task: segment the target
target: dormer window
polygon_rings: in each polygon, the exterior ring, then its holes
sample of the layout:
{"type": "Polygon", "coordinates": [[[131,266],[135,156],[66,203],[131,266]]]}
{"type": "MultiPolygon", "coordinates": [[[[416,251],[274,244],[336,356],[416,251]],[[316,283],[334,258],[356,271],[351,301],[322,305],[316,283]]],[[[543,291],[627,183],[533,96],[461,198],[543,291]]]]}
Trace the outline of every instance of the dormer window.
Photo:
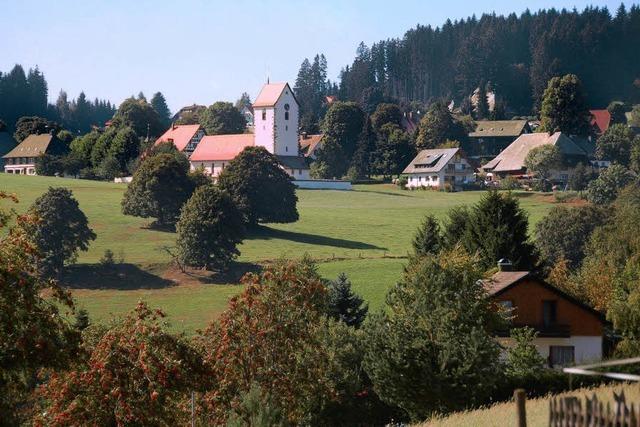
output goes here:
{"type": "Polygon", "coordinates": [[[263,109],[262,112],[262,120],[265,121],[266,119],[266,109],[263,109]]]}

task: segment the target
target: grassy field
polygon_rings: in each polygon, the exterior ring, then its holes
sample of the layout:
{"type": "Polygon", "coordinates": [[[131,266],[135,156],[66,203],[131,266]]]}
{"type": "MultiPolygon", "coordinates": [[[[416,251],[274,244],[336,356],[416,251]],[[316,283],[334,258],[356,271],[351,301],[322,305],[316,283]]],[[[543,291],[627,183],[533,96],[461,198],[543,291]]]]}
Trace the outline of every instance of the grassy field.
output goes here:
{"type": "MultiPolygon", "coordinates": [[[[515,402],[497,404],[488,408],[471,411],[459,412],[443,418],[438,418],[418,425],[415,427],[474,427],[478,426],[489,427],[516,426],[517,422],[515,402]]],[[[640,398],[640,390],[637,384],[618,384],[618,385],[576,390],[570,393],[563,394],[563,396],[574,396],[582,399],[582,405],[586,396],[590,397],[595,393],[600,401],[614,403],[613,392],[619,393],[624,390],[626,402],[636,404],[640,398]]],[[[549,426],[549,401],[547,397],[535,399],[526,400],[527,426],[534,427],[549,426]]]]}
{"type": "MultiPolygon", "coordinates": [[[[249,236],[241,246],[240,263],[250,265],[284,257],[299,257],[306,253],[319,260],[319,271],[324,277],[333,278],[341,272],[347,273],[355,288],[375,309],[383,302],[386,291],[400,276],[405,256],[409,250],[412,235],[425,214],[432,213],[442,218],[450,207],[475,203],[483,192],[446,193],[427,191],[404,192],[390,185],[356,186],[351,192],[307,190],[298,190],[300,220],[293,224],[275,224],[263,227],[249,236]]],[[[175,233],[148,229],[149,220],[121,215],[120,203],[125,187],[121,184],[46,177],[34,177],[0,174],[0,190],[16,193],[20,200],[17,211],[23,211],[50,186],[64,186],[71,189],[98,236],[87,253],[80,253],[78,279],[74,284],[76,299],[98,320],[127,311],[141,298],[153,305],[163,307],[170,315],[176,327],[190,331],[203,326],[223,309],[229,297],[241,289],[231,283],[206,284],[196,280],[177,284],[165,277],[169,256],[163,248],[174,245],[175,233]],[[114,280],[105,280],[96,265],[107,248],[123,258],[126,265],[114,280]]],[[[553,197],[530,193],[520,193],[521,205],[529,212],[531,225],[539,220],[552,205],[553,197]]]]}

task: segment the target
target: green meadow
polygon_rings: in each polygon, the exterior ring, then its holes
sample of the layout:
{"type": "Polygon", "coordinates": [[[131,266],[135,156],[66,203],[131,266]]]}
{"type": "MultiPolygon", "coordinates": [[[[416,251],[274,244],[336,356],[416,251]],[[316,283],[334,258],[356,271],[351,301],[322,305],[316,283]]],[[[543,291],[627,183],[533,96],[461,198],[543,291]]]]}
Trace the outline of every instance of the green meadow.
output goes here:
{"type": "MultiPolygon", "coordinates": [[[[280,258],[296,258],[308,254],[318,261],[319,272],[325,277],[334,278],[343,271],[347,274],[356,290],[368,301],[372,310],[381,306],[387,291],[400,277],[413,234],[425,214],[432,213],[442,219],[451,207],[476,203],[483,192],[446,193],[433,191],[404,191],[385,184],[355,186],[353,191],[298,190],[300,220],[292,224],[268,224],[251,233],[240,247],[241,255],[238,260],[238,274],[209,280],[202,274],[192,277],[177,273],[170,265],[169,249],[175,244],[175,233],[148,228],[150,220],[122,215],[119,204],[126,186],[119,184],[60,178],[23,176],[0,174],[0,190],[16,194],[20,201],[17,205],[4,201],[1,205],[22,212],[50,186],[63,186],[71,189],[97,235],[88,252],[81,253],[67,280],[80,306],[86,308],[94,320],[99,321],[128,312],[140,298],[165,310],[175,328],[189,332],[203,327],[223,310],[229,298],[242,289],[236,284],[242,271],[248,271],[263,263],[280,258]],[[107,272],[98,264],[108,248],[124,263],[107,272]]],[[[530,193],[516,193],[529,215],[531,228],[553,205],[553,196],[530,193]]]]}

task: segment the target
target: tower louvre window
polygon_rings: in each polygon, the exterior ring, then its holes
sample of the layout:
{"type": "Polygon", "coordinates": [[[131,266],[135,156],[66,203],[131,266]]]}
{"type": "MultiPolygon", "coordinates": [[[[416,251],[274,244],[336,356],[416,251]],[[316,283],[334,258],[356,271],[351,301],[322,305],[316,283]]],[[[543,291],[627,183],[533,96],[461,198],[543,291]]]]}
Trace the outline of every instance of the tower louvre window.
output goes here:
{"type": "Polygon", "coordinates": [[[287,111],[285,111],[285,120],[289,120],[289,112],[287,111]]]}
{"type": "Polygon", "coordinates": [[[266,120],[266,109],[263,109],[262,112],[262,119],[263,121],[266,120]]]}

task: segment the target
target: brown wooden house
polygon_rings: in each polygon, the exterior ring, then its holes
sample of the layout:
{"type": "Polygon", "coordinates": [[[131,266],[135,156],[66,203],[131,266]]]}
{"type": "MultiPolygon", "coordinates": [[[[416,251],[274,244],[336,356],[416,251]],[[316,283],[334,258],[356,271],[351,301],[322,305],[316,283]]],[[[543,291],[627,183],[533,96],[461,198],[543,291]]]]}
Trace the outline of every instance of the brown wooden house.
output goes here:
{"type": "Polygon", "coordinates": [[[510,310],[512,317],[508,329],[495,332],[501,343],[507,346],[513,344],[509,334],[510,328],[530,327],[539,333],[534,343],[542,356],[547,360],[550,367],[554,367],[601,360],[603,353],[604,318],[602,314],[527,271],[507,271],[503,268],[484,283],[491,297],[495,302],[510,310]]]}

